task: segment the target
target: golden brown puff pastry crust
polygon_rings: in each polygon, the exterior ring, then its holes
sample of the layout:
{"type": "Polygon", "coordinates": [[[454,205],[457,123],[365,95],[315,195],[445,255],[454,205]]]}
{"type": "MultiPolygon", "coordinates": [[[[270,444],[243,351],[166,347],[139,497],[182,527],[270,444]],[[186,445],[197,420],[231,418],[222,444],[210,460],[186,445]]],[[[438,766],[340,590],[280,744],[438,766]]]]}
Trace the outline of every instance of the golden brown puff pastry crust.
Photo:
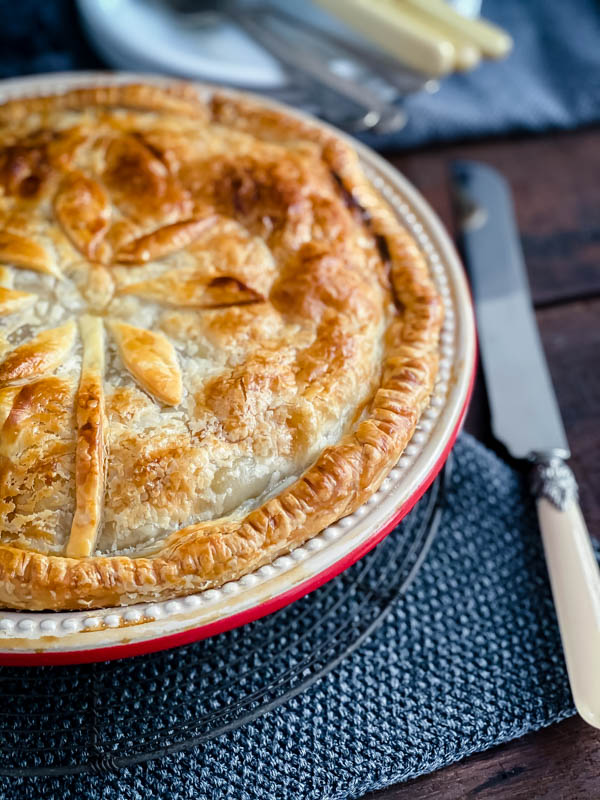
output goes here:
{"type": "Polygon", "coordinates": [[[364,177],[354,151],[332,133],[251,101],[216,95],[202,102],[193,87],[132,85],[76,90],[62,95],[11,101],[0,107],[0,604],[25,609],[91,608],[182,595],[231,581],[297,546],[364,502],[378,487],[406,445],[429,398],[436,373],[442,306],[417,246],[364,177]]]}

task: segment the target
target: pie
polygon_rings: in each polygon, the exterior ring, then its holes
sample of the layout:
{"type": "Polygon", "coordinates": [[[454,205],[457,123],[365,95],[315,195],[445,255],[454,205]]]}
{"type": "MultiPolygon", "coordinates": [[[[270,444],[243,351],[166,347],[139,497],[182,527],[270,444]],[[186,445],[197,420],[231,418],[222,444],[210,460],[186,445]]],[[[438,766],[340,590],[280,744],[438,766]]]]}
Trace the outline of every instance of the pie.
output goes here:
{"type": "Polygon", "coordinates": [[[248,99],[218,94],[201,98],[194,86],[125,85],[76,89],[59,95],[10,100],[0,110],[0,605],[23,609],[73,609],[121,605],[189,594],[237,579],[296,547],[369,499],[399,458],[429,400],[437,370],[442,306],[421,251],[365,177],[352,147],[325,128],[248,99]]]}

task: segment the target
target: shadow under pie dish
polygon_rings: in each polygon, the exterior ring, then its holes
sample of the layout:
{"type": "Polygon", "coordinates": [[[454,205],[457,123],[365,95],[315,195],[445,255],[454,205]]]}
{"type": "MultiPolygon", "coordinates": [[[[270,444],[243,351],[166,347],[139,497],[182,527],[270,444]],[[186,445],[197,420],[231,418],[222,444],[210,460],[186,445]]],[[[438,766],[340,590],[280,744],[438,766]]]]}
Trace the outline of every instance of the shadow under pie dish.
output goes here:
{"type": "Polygon", "coordinates": [[[0,108],[1,263],[0,298],[2,360],[0,364],[1,482],[0,605],[31,610],[105,607],[169,598],[219,586],[273,561],[355,509],[372,495],[403,452],[430,397],[437,368],[442,305],[418,247],[364,176],[353,149],[330,131],[247,99],[216,95],[203,99],[189,86],[122,85],[72,90],[59,95],[10,101],[0,108]]]}

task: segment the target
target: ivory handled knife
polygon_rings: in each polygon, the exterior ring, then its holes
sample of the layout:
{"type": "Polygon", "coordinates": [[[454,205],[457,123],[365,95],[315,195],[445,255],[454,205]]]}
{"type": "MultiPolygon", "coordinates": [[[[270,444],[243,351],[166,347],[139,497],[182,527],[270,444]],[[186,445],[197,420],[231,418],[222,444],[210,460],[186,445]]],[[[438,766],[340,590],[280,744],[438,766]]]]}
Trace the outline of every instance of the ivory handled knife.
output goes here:
{"type": "Polygon", "coordinates": [[[570,452],[536,323],[508,184],[494,169],[472,160],[453,163],[452,178],[460,221],[462,251],[470,277],[476,313],[482,366],[489,398],[493,433],[514,458],[529,460],[531,467],[531,487],[536,500],[540,529],[573,697],[579,714],[591,725],[600,728],[600,572],[578,501],[576,481],[567,463],[570,452]]]}

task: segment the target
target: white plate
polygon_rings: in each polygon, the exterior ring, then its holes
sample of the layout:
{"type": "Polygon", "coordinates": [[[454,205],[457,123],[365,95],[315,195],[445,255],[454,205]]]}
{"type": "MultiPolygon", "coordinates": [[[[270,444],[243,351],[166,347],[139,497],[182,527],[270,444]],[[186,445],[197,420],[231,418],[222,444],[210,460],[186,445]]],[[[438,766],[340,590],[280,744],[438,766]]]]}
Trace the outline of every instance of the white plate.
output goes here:
{"type": "MultiPolygon", "coordinates": [[[[351,515],[337,522],[296,550],[249,575],[216,589],[170,601],[90,611],[62,612],[29,612],[0,611],[0,664],[64,663],[101,660],[156,650],[202,638],[262,616],[290,602],[332,578],[375,545],[414,504],[430,484],[446,458],[463,419],[472,386],[476,350],[473,313],[469,291],[460,261],[441,223],[415,188],[383,159],[364,146],[353,141],[369,178],[388,201],[423,250],[445,307],[445,320],[441,340],[441,364],[431,403],[400,460],[375,495],[351,515]]],[[[75,86],[150,80],[162,84],[168,79],[131,74],[75,73],[23,78],[0,82],[0,101],[19,95],[61,91],[75,86]]],[[[213,90],[208,86],[199,84],[199,91],[206,94],[213,90]]],[[[306,116],[287,108],[289,113],[306,116]]]]}
{"type": "Polygon", "coordinates": [[[286,82],[284,73],[277,61],[240,30],[229,24],[216,24],[204,28],[187,26],[177,21],[177,17],[165,5],[147,0],[77,0],[80,17],[86,32],[97,51],[110,65],[119,69],[162,72],[185,77],[263,89],[279,88],[286,82]]]}

